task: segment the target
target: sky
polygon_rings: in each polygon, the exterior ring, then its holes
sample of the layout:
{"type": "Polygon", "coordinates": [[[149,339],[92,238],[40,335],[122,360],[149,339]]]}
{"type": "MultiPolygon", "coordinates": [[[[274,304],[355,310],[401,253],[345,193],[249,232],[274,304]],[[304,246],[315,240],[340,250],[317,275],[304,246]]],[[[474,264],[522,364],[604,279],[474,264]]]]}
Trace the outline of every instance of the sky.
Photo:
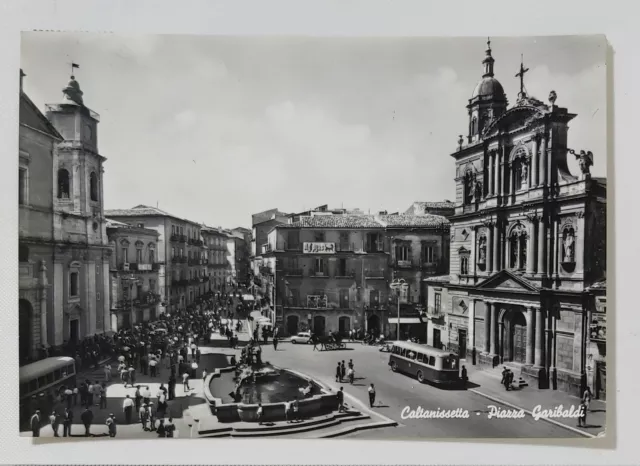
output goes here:
{"type": "MultiPolygon", "coordinates": [[[[458,135],[467,133],[468,119],[466,104],[482,74],[487,38],[338,38],[182,36],[130,36],[90,33],[27,32],[22,34],[21,65],[26,75],[23,89],[42,111],[46,103],[60,103],[74,61],[81,66],[74,74],[84,93],[84,104],[99,114],[98,149],[105,158],[104,209],[129,208],[139,204],[157,206],[173,215],[213,226],[251,227],[251,214],[278,207],[283,212],[298,212],[321,205],[377,211],[404,211],[415,201],[455,200],[455,163],[450,154],[456,150],[458,135]]],[[[491,39],[495,75],[504,88],[511,105],[516,101],[521,54],[526,67],[525,85],[529,94],[546,102],[551,89],[557,92],[556,104],[578,115],[570,124],[568,147],[594,152],[593,176],[606,176],[606,44],[604,36],[557,36],[553,37],[496,37],[491,39]]],[[[576,161],[569,158],[571,173],[579,174],[576,161]]]]}

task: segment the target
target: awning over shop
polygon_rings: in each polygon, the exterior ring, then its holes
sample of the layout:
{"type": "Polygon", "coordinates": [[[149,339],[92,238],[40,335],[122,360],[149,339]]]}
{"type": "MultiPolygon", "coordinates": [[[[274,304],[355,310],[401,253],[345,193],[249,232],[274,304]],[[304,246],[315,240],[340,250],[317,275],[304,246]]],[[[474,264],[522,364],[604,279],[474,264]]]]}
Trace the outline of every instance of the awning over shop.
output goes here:
{"type": "MultiPolygon", "coordinates": [[[[418,324],[422,323],[418,317],[401,317],[400,320],[400,324],[418,324]]],[[[397,325],[398,321],[398,318],[389,318],[389,324],[392,324],[397,325]]]]}

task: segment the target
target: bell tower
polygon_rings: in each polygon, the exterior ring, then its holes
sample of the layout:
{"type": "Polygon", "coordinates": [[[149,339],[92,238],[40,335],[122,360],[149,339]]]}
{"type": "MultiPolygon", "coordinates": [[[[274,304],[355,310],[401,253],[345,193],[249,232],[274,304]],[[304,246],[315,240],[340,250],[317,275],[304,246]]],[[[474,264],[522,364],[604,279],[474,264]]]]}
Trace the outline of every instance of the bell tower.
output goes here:
{"type": "Polygon", "coordinates": [[[103,164],[106,159],[98,153],[97,133],[99,115],[85,106],[82,91],[78,82],[72,74],[67,85],[62,89],[63,97],[60,103],[46,105],[46,116],[65,139],[57,145],[54,163],[54,201],[55,211],[65,214],[57,217],[60,224],[56,226],[56,235],[66,236],[65,240],[76,241],[80,234],[88,244],[106,245],[106,225],[103,213],[103,164]]]}
{"type": "Polygon", "coordinates": [[[469,125],[468,142],[473,143],[480,140],[484,131],[491,123],[505,112],[507,107],[508,102],[503,88],[499,81],[494,77],[494,66],[495,60],[492,55],[491,42],[488,38],[485,58],[482,62],[483,66],[483,73],[482,78],[475,88],[471,98],[467,107],[469,115],[469,125]]]}

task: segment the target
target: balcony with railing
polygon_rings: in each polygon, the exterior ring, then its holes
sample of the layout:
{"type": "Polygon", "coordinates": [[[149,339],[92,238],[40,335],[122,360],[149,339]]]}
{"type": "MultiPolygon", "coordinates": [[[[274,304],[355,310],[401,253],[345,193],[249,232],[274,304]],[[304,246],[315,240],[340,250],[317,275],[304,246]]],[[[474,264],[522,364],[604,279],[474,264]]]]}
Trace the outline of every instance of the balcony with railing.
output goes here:
{"type": "Polygon", "coordinates": [[[154,265],[156,264],[146,263],[129,263],[129,270],[132,271],[145,272],[149,272],[154,270],[154,265]]]}
{"type": "Polygon", "coordinates": [[[188,264],[189,266],[193,266],[202,265],[202,259],[196,258],[192,258],[188,259],[188,264]]]}
{"type": "Polygon", "coordinates": [[[187,236],[185,235],[178,235],[179,237],[178,236],[178,241],[181,243],[186,243],[187,241],[187,236]]]}
{"type": "Polygon", "coordinates": [[[180,235],[178,234],[172,234],[170,237],[170,241],[173,242],[179,242],[180,240],[180,235]]]}

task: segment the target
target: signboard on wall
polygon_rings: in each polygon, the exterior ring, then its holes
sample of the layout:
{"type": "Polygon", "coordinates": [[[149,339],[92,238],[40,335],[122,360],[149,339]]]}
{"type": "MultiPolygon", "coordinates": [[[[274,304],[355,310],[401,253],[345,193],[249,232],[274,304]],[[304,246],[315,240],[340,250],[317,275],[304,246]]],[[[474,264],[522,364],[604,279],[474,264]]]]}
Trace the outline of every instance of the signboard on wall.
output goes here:
{"type": "Polygon", "coordinates": [[[332,254],[336,252],[335,243],[317,242],[303,242],[303,253],[322,254],[332,254]]]}

